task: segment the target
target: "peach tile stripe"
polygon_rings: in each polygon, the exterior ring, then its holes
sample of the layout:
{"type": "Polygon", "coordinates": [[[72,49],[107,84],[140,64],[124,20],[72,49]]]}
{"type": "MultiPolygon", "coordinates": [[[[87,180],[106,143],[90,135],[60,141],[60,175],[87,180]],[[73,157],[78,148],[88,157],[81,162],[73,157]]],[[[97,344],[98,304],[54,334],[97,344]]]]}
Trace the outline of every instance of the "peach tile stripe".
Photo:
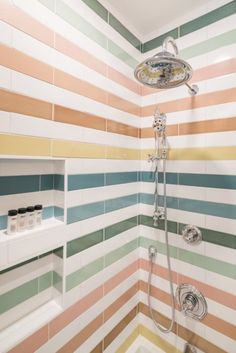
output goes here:
{"type": "MultiPolygon", "coordinates": [[[[235,310],[236,310],[236,296],[232,294],[226,292],[217,288],[213,287],[189,277],[185,276],[174,271],[172,271],[172,274],[173,280],[176,284],[179,283],[189,283],[195,286],[201,291],[205,293],[206,297],[208,297],[213,300],[217,302],[235,310]]],[[[153,268],[153,273],[156,275],[161,277],[168,280],[168,276],[167,269],[159,265],[155,264],[153,268]]],[[[148,261],[144,259],[140,259],[139,261],[140,267],[141,268],[146,271],[149,271],[149,266],[150,266],[148,261]]]]}
{"type": "Polygon", "coordinates": [[[17,113],[29,116],[52,120],[59,122],[81,126],[93,129],[135,137],[139,137],[139,129],[135,127],[107,119],[87,113],[52,104],[48,102],[40,100],[23,95],[0,89],[0,110],[17,113]]]}
{"type": "Polygon", "coordinates": [[[0,50],[1,54],[0,59],[0,64],[8,68],[25,74],[30,76],[52,84],[53,82],[53,67],[44,63],[25,54],[13,48],[0,44],[0,50]]]}
{"type": "MultiPolygon", "coordinates": [[[[36,351],[35,346],[31,344],[32,340],[39,342],[43,338],[41,346],[46,343],[46,341],[54,336],[84,312],[100,300],[113,289],[129,277],[138,270],[138,259],[124,269],[104,283],[104,285],[99,286],[77,302],[64,311],[63,313],[59,315],[49,323],[46,327],[47,339],[42,335],[45,331],[41,329],[36,332],[32,335],[27,338],[22,342],[7,353],[21,353],[23,352],[32,353],[36,351]]],[[[106,321],[111,317],[118,307],[123,305],[125,300],[129,300],[132,296],[136,294],[138,289],[138,283],[133,286],[110,306],[106,309],[105,313],[106,321]],[[114,305],[114,308],[111,306],[114,305]]],[[[100,314],[91,325],[96,327],[99,322],[101,327],[104,320],[100,321],[100,314]]],[[[82,334],[87,335],[86,326],[82,334]]],[[[89,326],[88,330],[89,330],[91,336],[91,327],[89,326]]],[[[37,345],[37,350],[39,347],[37,345]]]]}
{"type": "Polygon", "coordinates": [[[44,119],[52,120],[53,118],[52,114],[53,110],[52,109],[53,105],[50,103],[23,95],[0,89],[0,110],[4,111],[17,113],[25,115],[32,117],[36,117],[44,119]]]}
{"type": "MultiPolygon", "coordinates": [[[[172,332],[182,338],[183,340],[188,342],[192,344],[206,353],[229,353],[222,349],[198,335],[189,329],[179,324],[175,324],[172,330],[172,332]]],[[[157,316],[162,326],[168,327],[170,324],[170,319],[155,310],[153,310],[154,314],[154,316],[157,316]]],[[[150,314],[149,309],[147,305],[141,302],[139,305],[139,309],[141,313],[150,318],[150,314]]]]}
{"type": "MultiPolygon", "coordinates": [[[[159,109],[167,113],[186,110],[190,110],[202,107],[220,104],[232,102],[236,102],[236,88],[231,88],[223,90],[219,91],[216,91],[196,96],[192,97],[189,97],[158,104],[159,109]]],[[[142,117],[146,117],[151,116],[156,108],[156,103],[155,105],[151,105],[141,108],[142,111],[141,114],[142,117]]]]}
{"type": "MultiPolygon", "coordinates": [[[[138,270],[138,265],[148,272],[149,264],[147,260],[141,259],[135,261],[126,268],[114,276],[102,285],[92,291],[83,298],[67,309],[61,314],[54,319],[46,326],[39,330],[8,352],[9,353],[19,353],[23,352],[32,353],[42,345],[68,325],[74,320],[117,286],[138,270]],[[31,344],[32,340],[36,343],[33,345],[31,344]],[[45,335],[47,331],[47,337],[45,335]]],[[[131,287],[104,311],[102,320],[100,315],[87,326],[77,335],[73,338],[73,342],[68,345],[68,350],[63,351],[59,350],[58,352],[73,352],[72,348],[81,344],[91,335],[91,329],[96,330],[118,310],[140,290],[147,292],[147,284],[143,281],[139,281],[131,287]]],[[[173,278],[176,284],[178,276],[179,282],[186,282],[194,284],[210,298],[226,306],[234,308],[236,307],[235,297],[227,293],[194,280],[185,276],[180,275],[173,271],[173,278]]],[[[235,338],[235,327],[232,325],[210,314],[209,313],[204,322],[208,326],[232,338],[235,338]]],[[[152,286],[152,295],[170,306],[170,295],[159,289],[152,286]]],[[[154,265],[154,273],[166,279],[168,278],[167,270],[159,265],[154,265]]]]}
{"type": "MultiPolygon", "coordinates": [[[[232,59],[222,61],[222,62],[209,65],[199,69],[195,70],[192,78],[190,82],[190,83],[199,82],[208,79],[210,79],[221,76],[234,73],[236,72],[236,59],[232,57],[232,59]]],[[[143,96],[156,93],[164,90],[159,89],[156,89],[150,88],[146,86],[142,86],[142,96],[143,96]]]]}
{"type": "Polygon", "coordinates": [[[7,352],[10,353],[29,353],[34,352],[38,349],[48,341],[48,326],[46,325],[37,331],[32,335],[25,340],[9,351],[7,352]]]}
{"type": "Polygon", "coordinates": [[[137,105],[117,96],[106,91],[86,81],[77,78],[69,74],[63,72],[59,70],[55,69],[54,72],[54,84],[57,86],[94,100],[103,104],[108,105],[119,110],[121,110],[134,115],[140,115],[140,106],[137,105]]]}
{"type": "Polygon", "coordinates": [[[141,90],[141,85],[130,79],[126,76],[92,55],[83,49],[82,49],[74,43],[64,38],[58,34],[55,34],[55,48],[62,53],[72,58],[93,70],[125,87],[137,94],[140,94],[141,90]]]}
{"type": "MultiPolygon", "coordinates": [[[[202,323],[211,328],[233,339],[236,339],[236,329],[235,325],[231,324],[230,323],[219,318],[212,314],[208,313],[206,317],[203,319],[202,323]]],[[[170,294],[159,289],[153,286],[151,286],[151,296],[157,299],[170,306],[171,306],[171,298],[170,294]]],[[[140,290],[147,294],[148,292],[148,285],[147,283],[143,281],[139,281],[139,286],[140,290]]],[[[178,309],[179,311],[179,308],[175,308],[178,309]]]]}
{"type": "Polygon", "coordinates": [[[0,0],[0,20],[1,20],[18,29],[45,44],[56,49],[62,53],[80,62],[84,65],[98,72],[104,76],[124,86],[139,95],[141,91],[141,85],[119,72],[80,47],[74,43],[64,38],[39,22],[12,4],[10,0],[0,0]],[[54,42],[54,33],[55,35],[55,45],[54,42]]]}
{"type": "MultiPolygon", "coordinates": [[[[167,135],[169,136],[188,135],[193,134],[212,133],[217,132],[236,131],[236,117],[231,117],[229,118],[217,119],[198,121],[199,122],[184,123],[169,125],[167,127],[167,135]]],[[[142,128],[141,131],[141,138],[154,138],[154,133],[152,128],[142,128]]]]}
{"type": "Polygon", "coordinates": [[[53,48],[54,40],[54,35],[53,31],[28,15],[18,8],[13,5],[10,0],[0,0],[0,20],[1,20],[26,33],[45,44],[53,48]]]}

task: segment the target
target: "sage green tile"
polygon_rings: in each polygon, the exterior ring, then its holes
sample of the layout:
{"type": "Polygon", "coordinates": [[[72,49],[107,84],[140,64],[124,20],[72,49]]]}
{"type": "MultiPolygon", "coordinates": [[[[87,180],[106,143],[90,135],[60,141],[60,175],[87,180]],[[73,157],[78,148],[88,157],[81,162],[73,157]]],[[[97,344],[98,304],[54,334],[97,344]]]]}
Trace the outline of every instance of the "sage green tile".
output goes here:
{"type": "Polygon", "coordinates": [[[61,294],[63,290],[62,283],[63,285],[62,281],[62,277],[55,271],[53,271],[52,274],[52,279],[53,287],[59,291],[61,294]]]}
{"type": "Polygon", "coordinates": [[[190,46],[180,51],[180,57],[186,60],[196,56],[204,54],[222,47],[230,45],[236,43],[236,29],[230,31],[217,36],[192,46],[190,46]]]}
{"type": "Polygon", "coordinates": [[[105,229],[105,240],[109,239],[123,232],[136,226],[138,223],[137,217],[133,217],[131,218],[130,218],[112,225],[106,228],[105,229]]]}
{"type": "Polygon", "coordinates": [[[138,241],[139,240],[135,239],[130,242],[111,252],[105,255],[105,267],[110,265],[117,261],[128,254],[134,250],[138,248],[138,241]]]}
{"type": "Polygon", "coordinates": [[[38,291],[38,278],[36,278],[21,285],[1,295],[0,296],[0,314],[1,314],[9,310],[19,304],[36,295],[37,295],[38,291]]]}
{"type": "Polygon", "coordinates": [[[71,8],[62,1],[61,0],[57,0],[56,13],[58,15],[67,22],[75,28],[81,32],[101,46],[105,49],[107,48],[107,40],[106,36],[87,21],[71,8]]]}
{"type": "Polygon", "coordinates": [[[138,64],[138,61],[135,59],[120,47],[119,46],[109,39],[108,40],[108,51],[115,56],[132,68],[134,69],[138,64]]]}
{"type": "Polygon", "coordinates": [[[192,265],[203,268],[209,271],[214,272],[229,278],[236,279],[236,265],[231,264],[223,261],[220,261],[211,257],[205,256],[181,249],[179,249],[179,260],[189,263],[192,265]]]}
{"type": "Polygon", "coordinates": [[[45,6],[52,11],[54,11],[55,7],[55,0],[38,0],[41,4],[45,6]]]}
{"type": "Polygon", "coordinates": [[[67,257],[73,256],[74,255],[82,251],[99,243],[103,241],[103,230],[98,230],[98,231],[91,233],[79,238],[73,240],[67,243],[67,257]]]}
{"type": "Polygon", "coordinates": [[[43,275],[42,275],[38,278],[39,284],[39,292],[40,292],[47,289],[48,288],[52,286],[52,271],[50,271],[48,272],[43,275]]]}
{"type": "Polygon", "coordinates": [[[129,31],[119,20],[110,13],[109,14],[109,24],[119,33],[131,44],[136,48],[137,48],[139,51],[141,47],[141,43],[140,40],[129,31]]]}
{"type": "Polygon", "coordinates": [[[106,8],[99,2],[96,0],[82,0],[86,5],[90,7],[93,11],[105,21],[108,22],[108,12],[106,8]]]}
{"type": "MultiPolygon", "coordinates": [[[[157,250],[157,254],[158,253],[165,255],[166,255],[166,246],[164,243],[150,239],[141,236],[139,240],[139,243],[141,247],[148,249],[149,246],[152,245],[156,246],[157,250]]],[[[171,246],[169,247],[170,255],[171,257],[176,258],[177,258],[178,253],[178,249],[175,247],[171,246]]]]}
{"type": "Polygon", "coordinates": [[[145,53],[149,51],[159,47],[160,46],[162,46],[162,44],[165,38],[169,36],[174,37],[172,38],[177,39],[178,37],[178,28],[176,28],[164,34],[146,42],[142,44],[142,52],[145,53]]]}
{"type": "MultiPolygon", "coordinates": [[[[179,248],[170,245],[170,256],[173,258],[178,259],[182,261],[206,270],[214,272],[230,278],[236,279],[236,266],[232,264],[209,257],[204,255],[198,254],[179,248]]],[[[166,255],[166,248],[165,244],[157,241],[140,236],[140,246],[147,249],[151,245],[155,245],[157,249],[157,257],[159,253],[166,255]]]]}
{"type": "Polygon", "coordinates": [[[184,24],[185,25],[180,26],[180,36],[182,36],[192,32],[209,25],[222,19],[235,13],[236,13],[236,2],[232,0],[232,2],[226,4],[212,11],[189,22],[184,24]]]}
{"type": "Polygon", "coordinates": [[[68,291],[77,286],[103,269],[103,264],[104,260],[102,256],[96,260],[92,262],[78,270],[70,274],[66,277],[66,291],[68,291]]]}

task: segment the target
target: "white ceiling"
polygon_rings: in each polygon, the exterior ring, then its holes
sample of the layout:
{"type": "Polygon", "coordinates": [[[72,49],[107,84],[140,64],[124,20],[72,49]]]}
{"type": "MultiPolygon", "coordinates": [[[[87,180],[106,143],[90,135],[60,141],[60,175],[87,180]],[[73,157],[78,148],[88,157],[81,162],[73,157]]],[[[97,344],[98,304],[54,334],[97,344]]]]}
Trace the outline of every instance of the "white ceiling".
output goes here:
{"type": "MultiPolygon", "coordinates": [[[[155,35],[162,27],[168,30],[175,28],[171,25],[177,26],[182,23],[181,20],[189,21],[190,19],[195,18],[209,11],[208,3],[212,3],[212,0],[100,0],[100,2],[132,32],[141,40],[145,39],[146,40],[156,36],[155,35]]],[[[218,3],[228,1],[221,1],[213,0],[218,8],[218,3]]]]}

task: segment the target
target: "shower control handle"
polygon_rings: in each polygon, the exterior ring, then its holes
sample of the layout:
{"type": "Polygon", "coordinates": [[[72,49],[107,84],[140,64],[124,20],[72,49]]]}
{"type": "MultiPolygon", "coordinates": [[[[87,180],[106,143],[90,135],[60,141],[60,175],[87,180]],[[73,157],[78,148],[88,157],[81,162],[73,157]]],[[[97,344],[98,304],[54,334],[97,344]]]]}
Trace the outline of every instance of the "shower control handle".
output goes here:
{"type": "Polygon", "coordinates": [[[195,307],[197,304],[197,300],[195,296],[191,293],[188,293],[184,299],[182,306],[182,308],[186,316],[187,311],[193,311],[195,307]]]}
{"type": "Polygon", "coordinates": [[[196,320],[202,320],[207,314],[207,303],[205,299],[203,294],[195,287],[194,286],[189,284],[184,283],[179,285],[178,286],[176,290],[176,296],[177,304],[179,305],[180,309],[185,316],[190,317],[196,320]]]}
{"type": "Polygon", "coordinates": [[[187,225],[183,228],[182,232],[183,240],[184,238],[185,242],[191,245],[195,245],[200,243],[202,239],[202,235],[201,232],[196,226],[192,225],[187,225]]]}

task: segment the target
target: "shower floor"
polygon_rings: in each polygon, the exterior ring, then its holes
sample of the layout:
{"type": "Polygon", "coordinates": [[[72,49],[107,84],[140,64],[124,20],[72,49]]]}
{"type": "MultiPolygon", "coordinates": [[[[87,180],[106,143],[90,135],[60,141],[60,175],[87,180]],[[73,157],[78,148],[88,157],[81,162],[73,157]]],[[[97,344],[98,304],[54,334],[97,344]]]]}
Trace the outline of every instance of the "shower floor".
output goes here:
{"type": "Polygon", "coordinates": [[[165,353],[165,352],[157,347],[149,341],[143,337],[141,336],[135,340],[135,341],[129,348],[126,352],[127,353],[165,353]]]}

